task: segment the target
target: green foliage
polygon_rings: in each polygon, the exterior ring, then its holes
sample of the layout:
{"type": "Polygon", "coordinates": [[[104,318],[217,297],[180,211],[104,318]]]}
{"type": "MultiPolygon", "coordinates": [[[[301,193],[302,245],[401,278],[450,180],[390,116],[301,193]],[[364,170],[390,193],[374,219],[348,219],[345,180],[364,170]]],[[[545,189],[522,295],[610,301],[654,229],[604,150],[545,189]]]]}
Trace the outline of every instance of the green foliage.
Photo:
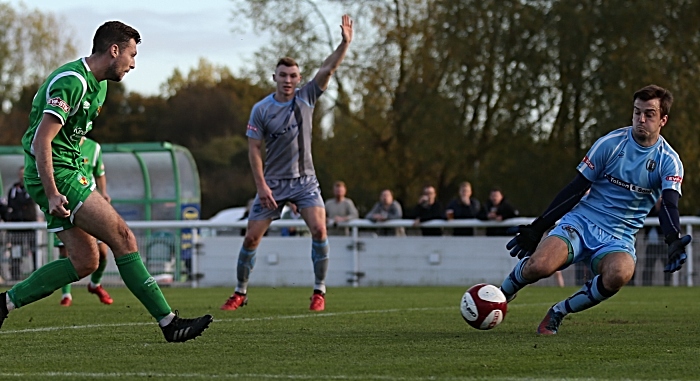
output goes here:
{"type": "MultiPolygon", "coordinates": [[[[324,188],[338,178],[348,182],[350,196],[360,205],[371,205],[380,190],[389,187],[406,206],[411,206],[424,184],[434,184],[443,203],[452,198],[460,181],[471,180],[477,197],[485,200],[491,187],[498,184],[523,215],[536,215],[544,209],[558,190],[575,176],[574,168],[591,145],[600,135],[630,124],[632,93],[646,84],[655,83],[670,89],[676,96],[670,124],[663,132],[685,161],[686,171],[682,213],[696,213],[700,208],[700,196],[687,191],[696,187],[699,162],[698,132],[690,116],[699,101],[700,35],[700,2],[679,0],[665,2],[660,10],[654,2],[586,0],[581,2],[496,0],[472,1],[401,0],[392,2],[366,1],[342,2],[342,9],[355,18],[358,38],[338,72],[338,96],[329,102],[336,110],[321,147],[315,149],[316,166],[324,188]]],[[[252,19],[254,28],[273,34],[278,53],[299,54],[303,61],[319,62],[333,43],[325,29],[334,22],[330,15],[319,15],[316,3],[303,0],[235,1],[236,11],[252,19]],[[297,9],[294,17],[278,17],[297,9]]],[[[259,62],[269,64],[270,49],[260,50],[259,62]]]]}
{"type": "Polygon", "coordinates": [[[195,380],[228,379],[275,380],[283,379],[416,380],[614,380],[694,380],[699,372],[698,325],[692,320],[700,311],[700,305],[691,302],[698,292],[693,288],[627,287],[609,300],[589,310],[566,317],[557,337],[538,337],[534,330],[551,304],[575,292],[577,288],[529,287],[511,304],[503,324],[489,331],[476,331],[461,319],[458,305],[465,287],[393,287],[329,288],[325,313],[308,312],[310,288],[251,288],[247,306],[230,313],[217,309],[232,290],[227,288],[188,289],[184,288],[164,288],[167,301],[185,317],[211,313],[215,321],[202,337],[184,344],[166,343],[153,319],[125,287],[108,289],[116,302],[108,307],[99,303],[94,296],[75,286],[73,307],[59,307],[60,293],[11,313],[0,331],[0,351],[5,362],[0,370],[1,379],[102,380],[145,379],[182,379],[195,380]]]}
{"type": "Polygon", "coordinates": [[[0,126],[3,132],[0,136],[0,144],[16,145],[27,127],[28,107],[40,81],[54,69],[75,56],[74,40],[71,36],[71,28],[60,21],[55,15],[28,8],[22,4],[16,8],[5,2],[0,2],[0,126]],[[22,107],[18,103],[30,102],[22,107]]]}

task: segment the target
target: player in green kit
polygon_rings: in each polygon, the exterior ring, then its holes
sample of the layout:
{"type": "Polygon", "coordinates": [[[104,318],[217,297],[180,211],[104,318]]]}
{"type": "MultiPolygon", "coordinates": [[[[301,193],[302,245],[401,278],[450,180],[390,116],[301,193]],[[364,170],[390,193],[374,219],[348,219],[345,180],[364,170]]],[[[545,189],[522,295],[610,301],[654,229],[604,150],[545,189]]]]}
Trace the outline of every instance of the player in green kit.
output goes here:
{"type": "Polygon", "coordinates": [[[81,162],[80,140],[92,129],[92,121],[98,116],[106,96],[107,80],[119,81],[135,66],[136,46],[141,40],[139,33],[131,27],[117,21],[110,21],[99,27],[94,36],[91,56],[65,64],[50,74],[33,99],[29,128],[22,139],[25,156],[25,185],[34,201],[39,204],[46,217],[48,232],[55,232],[65,245],[71,258],[62,258],[44,265],[26,279],[0,295],[0,327],[12,310],[26,306],[51,294],[56,290],[91,274],[98,268],[99,258],[95,237],[111,247],[120,274],[125,284],[157,321],[168,342],[183,342],[199,336],[213,321],[211,314],[190,320],[181,318],[171,310],[155,280],[148,272],[140,256],[134,234],[115,210],[99,193],[92,191],[96,188],[81,162]]]}
{"type": "MultiPolygon", "coordinates": [[[[107,192],[107,183],[104,165],[102,159],[102,153],[100,144],[89,138],[83,137],[80,144],[81,154],[81,162],[85,170],[90,176],[90,181],[96,183],[96,189],[108,203],[112,200],[107,192]]],[[[102,303],[109,305],[114,302],[107,291],[102,287],[101,282],[107,263],[108,246],[103,242],[97,240],[97,245],[99,253],[99,261],[97,269],[91,275],[91,280],[87,287],[88,292],[96,295],[102,303]]],[[[72,304],[71,283],[62,287],[62,297],[59,305],[67,307],[72,304]]],[[[67,251],[62,241],[55,234],[54,246],[59,248],[60,257],[63,258],[69,257],[67,251]]]]}

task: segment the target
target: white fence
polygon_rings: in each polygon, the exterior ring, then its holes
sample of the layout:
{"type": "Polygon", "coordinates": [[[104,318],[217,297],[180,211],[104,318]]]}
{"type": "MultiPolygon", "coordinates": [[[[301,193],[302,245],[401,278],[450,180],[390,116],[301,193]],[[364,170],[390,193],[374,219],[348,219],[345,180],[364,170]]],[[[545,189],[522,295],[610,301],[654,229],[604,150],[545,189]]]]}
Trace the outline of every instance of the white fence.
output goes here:
{"type": "MultiPolygon", "coordinates": [[[[419,226],[445,229],[445,235],[438,237],[423,237],[416,235],[412,220],[397,220],[380,223],[359,219],[343,224],[352,233],[348,236],[330,236],[331,258],[327,282],[329,286],[418,285],[467,285],[479,282],[500,283],[512,268],[516,260],[510,257],[504,246],[511,237],[487,237],[483,235],[484,228],[510,226],[529,223],[533,218],[518,218],[500,222],[486,222],[475,220],[429,221],[419,226]],[[475,237],[455,237],[450,235],[451,229],[459,227],[473,227],[477,232],[475,237]],[[378,236],[375,231],[387,229],[402,228],[409,233],[404,236],[378,236]]],[[[150,270],[165,282],[196,287],[235,285],[236,261],[243,237],[238,232],[246,227],[246,221],[228,223],[198,220],[194,221],[132,221],[128,223],[137,236],[142,255],[150,270]],[[175,253],[174,248],[182,244],[178,229],[195,228],[192,238],[192,259],[185,264],[175,253]],[[186,272],[193,273],[192,278],[181,275],[186,272]],[[158,235],[152,232],[171,232],[158,235]]],[[[310,237],[284,237],[274,232],[286,227],[304,227],[303,221],[278,220],[273,222],[270,233],[262,242],[258,250],[258,258],[250,286],[310,286],[313,279],[310,256],[310,237]]],[[[0,223],[0,239],[4,249],[0,258],[0,277],[7,277],[9,262],[13,255],[12,244],[7,238],[8,233],[19,230],[32,230],[36,244],[33,256],[24,258],[23,269],[27,272],[56,257],[43,223],[0,223]]],[[[663,279],[663,260],[651,262],[651,268],[644,268],[648,254],[646,238],[641,232],[637,242],[638,270],[633,284],[665,284],[694,286],[699,280],[694,270],[694,262],[699,259],[694,248],[695,242],[688,247],[689,260],[681,271],[668,279],[663,279]]],[[[563,271],[567,284],[580,283],[587,275],[583,267],[572,267],[563,271]]],[[[122,284],[111,257],[104,283],[122,284]]],[[[700,217],[681,217],[681,223],[688,234],[693,234],[693,225],[700,225],[700,217]]],[[[646,225],[658,225],[657,219],[649,219],[646,225]]],[[[554,285],[554,280],[544,280],[541,284],[554,285]]]]}

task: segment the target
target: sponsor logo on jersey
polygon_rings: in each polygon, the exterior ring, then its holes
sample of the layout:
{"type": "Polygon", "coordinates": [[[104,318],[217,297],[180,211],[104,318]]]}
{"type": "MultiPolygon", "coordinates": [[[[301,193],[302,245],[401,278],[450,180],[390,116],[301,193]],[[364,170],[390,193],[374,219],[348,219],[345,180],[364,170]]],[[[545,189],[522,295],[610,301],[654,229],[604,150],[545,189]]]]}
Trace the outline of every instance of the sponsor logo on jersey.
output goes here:
{"type": "Polygon", "coordinates": [[[596,169],[594,165],[587,156],[585,156],[582,161],[587,166],[592,170],[596,169]]]}
{"type": "Polygon", "coordinates": [[[623,151],[621,151],[618,155],[618,157],[622,158],[623,157],[624,157],[625,152],[623,151]]]}
{"type": "Polygon", "coordinates": [[[651,194],[653,190],[646,188],[640,187],[617,178],[609,174],[604,175],[608,181],[613,184],[620,187],[628,190],[632,192],[644,194],[651,194]]]}
{"type": "Polygon", "coordinates": [[[83,187],[87,187],[89,184],[89,183],[88,179],[84,176],[80,174],[78,176],[78,181],[83,187]]]}
{"type": "Polygon", "coordinates": [[[258,131],[257,127],[254,126],[250,124],[247,124],[247,130],[254,131],[252,132],[256,132],[258,131]]]}
{"type": "Polygon", "coordinates": [[[648,159],[646,163],[646,169],[650,172],[654,171],[656,169],[657,165],[657,164],[654,160],[650,159],[648,159]]]}
{"type": "Polygon", "coordinates": [[[50,106],[57,107],[67,113],[69,112],[71,108],[69,104],[60,98],[58,97],[53,97],[55,98],[50,98],[47,103],[50,106]]]}
{"type": "Polygon", "coordinates": [[[666,176],[665,180],[678,183],[682,183],[683,179],[682,177],[678,176],[666,176]]]}
{"type": "Polygon", "coordinates": [[[70,138],[71,140],[76,141],[80,140],[84,136],[92,129],[92,121],[91,121],[86,124],[86,125],[84,129],[77,127],[71,135],[70,138]]]}
{"type": "Polygon", "coordinates": [[[84,110],[88,110],[89,109],[91,104],[89,103],[91,102],[85,101],[83,103],[83,108],[84,110]]]}
{"type": "Polygon", "coordinates": [[[85,166],[86,165],[89,163],[89,158],[87,157],[82,157],[82,162],[85,166]]]}

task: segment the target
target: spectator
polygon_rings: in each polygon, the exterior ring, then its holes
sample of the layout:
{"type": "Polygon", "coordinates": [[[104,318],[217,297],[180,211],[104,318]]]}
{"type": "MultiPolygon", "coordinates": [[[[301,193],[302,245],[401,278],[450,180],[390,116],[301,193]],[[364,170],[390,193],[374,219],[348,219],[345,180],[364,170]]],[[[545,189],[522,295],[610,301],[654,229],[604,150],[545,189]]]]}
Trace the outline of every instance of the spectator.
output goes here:
{"type": "MultiPolygon", "coordinates": [[[[472,187],[470,182],[462,182],[459,187],[458,197],[454,199],[449,203],[445,212],[446,218],[447,220],[458,219],[474,219],[478,217],[481,208],[481,204],[476,198],[472,197],[472,187]]],[[[474,229],[469,227],[462,227],[460,228],[453,228],[453,236],[474,236],[474,229]]]]}
{"type": "MultiPolygon", "coordinates": [[[[414,219],[414,226],[417,226],[424,222],[437,219],[444,219],[444,213],[442,205],[436,200],[436,189],[432,186],[428,185],[423,188],[423,192],[418,201],[418,203],[413,210],[411,217],[414,219]]],[[[421,227],[421,234],[424,236],[442,236],[442,228],[433,228],[421,227]]]]}
{"type": "MultiPolygon", "coordinates": [[[[502,221],[519,216],[519,211],[510,204],[504,197],[501,189],[497,187],[491,188],[489,199],[485,204],[480,214],[480,219],[490,221],[502,221]]],[[[507,227],[491,227],[486,229],[486,236],[507,236],[507,227]]]]}
{"type": "Polygon", "coordinates": [[[359,217],[359,213],[353,201],[345,196],[347,192],[346,186],[343,181],[336,181],[333,188],[334,194],[334,198],[325,201],[325,207],[327,219],[328,233],[330,235],[349,235],[349,230],[347,227],[341,228],[336,227],[339,223],[343,223],[359,217]]]}
{"type": "MultiPolygon", "coordinates": [[[[371,210],[367,214],[365,218],[373,222],[382,222],[394,219],[401,219],[403,215],[402,208],[399,202],[394,199],[391,190],[386,189],[381,192],[379,201],[375,203],[371,210]]],[[[402,235],[403,229],[399,228],[391,229],[393,228],[382,228],[377,230],[377,234],[384,236],[402,235]]]]}
{"type": "MultiPolygon", "coordinates": [[[[642,286],[652,286],[652,276],[656,262],[660,260],[664,266],[667,259],[667,246],[663,239],[664,235],[659,226],[646,226],[645,229],[646,244],[644,265],[642,272],[642,286]]],[[[658,218],[662,199],[659,198],[648,214],[648,217],[654,217],[658,218]]],[[[671,273],[664,271],[664,286],[669,286],[671,279],[671,273]]]]}
{"type": "MultiPolygon", "coordinates": [[[[306,226],[299,228],[293,226],[291,227],[285,227],[281,229],[281,236],[302,236],[306,237],[311,235],[310,230],[306,226]]],[[[283,220],[302,220],[302,216],[299,212],[297,206],[293,203],[287,201],[287,209],[282,213],[281,218],[283,220]]]]}
{"type": "MultiPolygon", "coordinates": [[[[7,222],[20,222],[37,221],[36,204],[31,198],[24,185],[24,166],[19,168],[18,175],[19,181],[14,184],[9,190],[7,198],[7,222]]],[[[11,245],[10,254],[10,273],[11,279],[17,281],[21,280],[22,274],[21,267],[23,258],[26,258],[31,265],[30,273],[33,269],[33,256],[35,252],[35,243],[36,235],[34,230],[31,229],[27,230],[17,230],[8,232],[9,241],[11,245]]]]}

